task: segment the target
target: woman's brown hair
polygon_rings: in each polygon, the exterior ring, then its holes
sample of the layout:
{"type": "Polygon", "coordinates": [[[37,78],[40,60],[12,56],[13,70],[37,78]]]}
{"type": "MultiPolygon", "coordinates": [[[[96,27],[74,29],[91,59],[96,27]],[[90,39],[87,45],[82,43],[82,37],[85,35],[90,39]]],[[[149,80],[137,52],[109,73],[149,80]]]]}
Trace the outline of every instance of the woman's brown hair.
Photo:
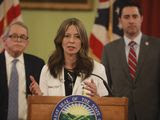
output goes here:
{"type": "Polygon", "coordinates": [[[81,42],[81,48],[77,55],[77,59],[75,68],[73,69],[79,76],[79,73],[83,73],[83,79],[89,77],[93,70],[93,60],[88,56],[89,46],[87,33],[84,26],[81,22],[81,21],[75,18],[70,18],[66,20],[65,20],[60,26],[58,30],[57,34],[54,40],[55,47],[56,47],[54,52],[53,52],[49,58],[48,62],[48,66],[51,74],[53,77],[57,78],[57,76],[61,73],[62,69],[63,68],[65,63],[64,56],[64,52],[62,46],[62,42],[66,32],[69,26],[74,25],[77,29],[79,33],[81,42]]]}

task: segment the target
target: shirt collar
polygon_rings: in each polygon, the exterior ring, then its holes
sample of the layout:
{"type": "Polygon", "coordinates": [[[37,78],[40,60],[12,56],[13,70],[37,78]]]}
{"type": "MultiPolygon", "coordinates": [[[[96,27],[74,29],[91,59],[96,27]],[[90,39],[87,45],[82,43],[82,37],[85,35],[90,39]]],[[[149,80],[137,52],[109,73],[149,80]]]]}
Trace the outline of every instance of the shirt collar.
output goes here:
{"type": "MultiPolygon", "coordinates": [[[[14,59],[16,58],[13,57],[5,50],[6,62],[8,64],[10,64],[13,60],[14,59]]],[[[22,54],[15,59],[18,59],[19,61],[19,62],[23,64],[24,62],[24,61],[23,57],[24,59],[23,54],[22,54]]]]}
{"type": "MultiPolygon", "coordinates": [[[[140,31],[140,35],[139,33],[137,37],[133,39],[134,43],[135,41],[137,45],[140,46],[141,39],[142,37],[142,33],[140,31]]],[[[125,44],[127,47],[128,45],[131,40],[132,39],[130,39],[126,36],[124,34],[124,38],[125,44]]]]}

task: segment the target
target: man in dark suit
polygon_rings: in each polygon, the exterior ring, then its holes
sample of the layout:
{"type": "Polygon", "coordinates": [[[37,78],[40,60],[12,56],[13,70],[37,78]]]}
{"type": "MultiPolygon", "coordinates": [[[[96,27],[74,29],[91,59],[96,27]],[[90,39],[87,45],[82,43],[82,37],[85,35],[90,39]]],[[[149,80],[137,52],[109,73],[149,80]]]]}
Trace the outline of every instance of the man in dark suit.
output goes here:
{"type": "MultiPolygon", "coordinates": [[[[18,112],[18,119],[25,120],[26,120],[27,116],[27,97],[30,93],[31,94],[29,90],[29,86],[31,82],[30,77],[33,77],[39,82],[40,73],[42,68],[44,64],[44,62],[42,59],[32,55],[24,53],[24,51],[27,46],[29,42],[28,37],[28,30],[26,26],[22,23],[21,22],[18,22],[11,24],[6,30],[2,38],[5,51],[0,54],[0,120],[7,120],[9,105],[9,91],[10,77],[12,65],[12,61],[16,58],[18,60],[16,65],[18,72],[19,89],[18,94],[19,94],[18,101],[19,99],[18,107],[19,111],[18,112]]],[[[13,120],[16,118],[10,118],[13,120]]]]}
{"type": "Polygon", "coordinates": [[[103,52],[102,62],[105,66],[109,84],[112,90],[114,96],[123,97],[128,97],[129,100],[128,113],[129,120],[159,120],[160,108],[160,39],[158,39],[144,35],[141,31],[141,26],[143,19],[142,12],[139,4],[135,2],[130,1],[121,7],[119,13],[119,21],[122,26],[124,34],[123,38],[121,38],[110,43],[105,46],[103,52]],[[134,44],[131,48],[130,42],[134,40],[134,44]]]}

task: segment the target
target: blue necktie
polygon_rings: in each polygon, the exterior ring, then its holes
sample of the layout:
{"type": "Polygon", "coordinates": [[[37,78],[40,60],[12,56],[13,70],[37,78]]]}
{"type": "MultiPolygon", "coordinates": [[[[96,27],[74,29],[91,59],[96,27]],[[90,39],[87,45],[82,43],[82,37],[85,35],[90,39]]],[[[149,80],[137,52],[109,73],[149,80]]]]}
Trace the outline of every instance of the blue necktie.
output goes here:
{"type": "Polygon", "coordinates": [[[11,74],[9,86],[9,98],[8,113],[8,120],[18,120],[18,72],[16,66],[16,62],[17,64],[18,59],[14,59],[12,62],[11,74]]]}

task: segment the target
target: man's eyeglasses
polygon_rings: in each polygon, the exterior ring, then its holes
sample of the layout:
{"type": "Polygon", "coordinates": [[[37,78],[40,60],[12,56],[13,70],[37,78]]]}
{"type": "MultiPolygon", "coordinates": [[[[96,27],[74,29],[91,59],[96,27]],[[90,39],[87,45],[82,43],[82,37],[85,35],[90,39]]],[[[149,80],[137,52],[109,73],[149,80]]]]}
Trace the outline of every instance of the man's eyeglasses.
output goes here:
{"type": "Polygon", "coordinates": [[[28,36],[21,34],[23,35],[12,34],[8,36],[10,39],[15,41],[18,40],[19,41],[24,40],[28,40],[28,36]]]}

